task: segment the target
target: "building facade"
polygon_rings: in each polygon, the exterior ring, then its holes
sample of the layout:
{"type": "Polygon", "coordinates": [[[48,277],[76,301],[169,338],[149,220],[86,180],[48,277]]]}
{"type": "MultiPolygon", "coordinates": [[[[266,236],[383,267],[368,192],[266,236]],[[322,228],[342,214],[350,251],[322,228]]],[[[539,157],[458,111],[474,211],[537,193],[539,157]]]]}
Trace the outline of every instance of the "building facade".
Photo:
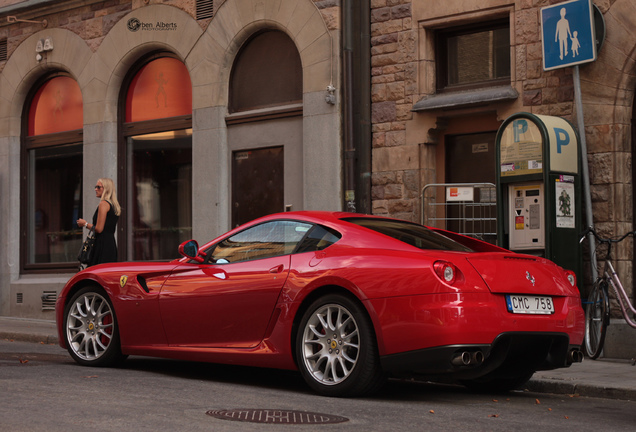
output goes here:
{"type": "MultiPolygon", "coordinates": [[[[117,229],[121,260],[173,258],[178,243],[191,237],[205,241],[257,215],[289,209],[348,210],[427,222],[426,189],[432,185],[495,183],[497,171],[495,145],[497,130],[508,117],[519,112],[561,117],[576,125],[579,116],[584,116],[594,224],[603,235],[632,231],[634,209],[633,169],[636,8],[632,0],[595,0],[605,31],[596,62],[580,66],[583,111],[576,111],[572,68],[543,71],[540,8],[564,2],[557,0],[473,0],[451,1],[411,0],[9,0],[0,3],[0,217],[0,315],[51,319],[53,298],[76,269],[75,255],[84,234],[73,223],[80,216],[90,220],[97,205],[92,183],[103,176],[115,179],[123,212],[117,229]]],[[[611,327],[606,352],[610,356],[636,356],[631,330],[618,319],[611,327]]],[[[621,246],[618,270],[633,296],[633,243],[621,246]]],[[[578,281],[585,296],[591,271],[587,256],[583,281],[578,281]]]]}
{"type": "MultiPolygon", "coordinates": [[[[634,146],[634,92],[636,81],[634,50],[636,46],[636,6],[632,0],[598,0],[594,2],[604,21],[605,36],[596,61],[579,66],[583,112],[576,112],[574,93],[573,67],[543,71],[540,8],[564,2],[555,0],[473,0],[438,2],[419,0],[371,0],[372,100],[373,149],[372,156],[372,213],[425,222],[427,214],[422,214],[423,191],[428,185],[456,183],[495,183],[497,170],[495,152],[496,133],[504,120],[518,112],[561,117],[576,125],[578,116],[584,116],[587,146],[593,219],[596,228],[604,235],[617,235],[633,230],[634,199],[632,157],[634,146]]],[[[636,352],[632,330],[619,318],[609,328],[607,356],[633,356],[636,352]]],[[[618,270],[633,299],[633,244],[628,240],[617,252],[618,270]]],[[[590,282],[589,256],[585,256],[585,281],[579,281],[584,298],[590,282]]],[[[583,204],[575,211],[584,211],[583,204]]]]}
{"type": "Polygon", "coordinates": [[[0,239],[0,315],[51,319],[54,299],[65,282],[77,269],[77,254],[84,235],[75,222],[80,216],[90,221],[97,206],[93,185],[100,178],[114,179],[122,209],[117,235],[120,260],[170,259],[177,256],[177,244],[194,237],[204,242],[256,216],[284,210],[339,209],[343,208],[340,24],[340,9],[336,2],[304,0],[155,1],[151,0],[67,1],[32,0],[3,2],[0,12],[0,189],[2,227],[0,239]]]}

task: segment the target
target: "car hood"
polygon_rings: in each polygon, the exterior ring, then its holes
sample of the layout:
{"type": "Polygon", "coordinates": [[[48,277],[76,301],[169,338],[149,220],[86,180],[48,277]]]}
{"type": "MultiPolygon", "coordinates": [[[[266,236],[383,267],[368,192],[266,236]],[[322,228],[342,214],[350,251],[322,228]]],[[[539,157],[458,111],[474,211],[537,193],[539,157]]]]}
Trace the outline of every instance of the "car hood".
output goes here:
{"type": "Polygon", "coordinates": [[[466,258],[472,266],[477,270],[492,293],[500,293],[547,295],[573,295],[573,288],[570,284],[564,271],[555,264],[548,260],[528,255],[514,254],[489,253],[472,255],[466,258]]]}

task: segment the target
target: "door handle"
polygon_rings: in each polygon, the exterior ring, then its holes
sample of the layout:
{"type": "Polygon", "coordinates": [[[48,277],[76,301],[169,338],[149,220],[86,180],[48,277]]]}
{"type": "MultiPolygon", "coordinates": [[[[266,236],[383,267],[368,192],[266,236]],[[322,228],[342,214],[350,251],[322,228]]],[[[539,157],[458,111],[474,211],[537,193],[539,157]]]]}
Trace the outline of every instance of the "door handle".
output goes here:
{"type": "Polygon", "coordinates": [[[285,265],[281,264],[280,265],[273,267],[269,270],[269,273],[275,274],[276,273],[281,273],[283,270],[285,265]]]}

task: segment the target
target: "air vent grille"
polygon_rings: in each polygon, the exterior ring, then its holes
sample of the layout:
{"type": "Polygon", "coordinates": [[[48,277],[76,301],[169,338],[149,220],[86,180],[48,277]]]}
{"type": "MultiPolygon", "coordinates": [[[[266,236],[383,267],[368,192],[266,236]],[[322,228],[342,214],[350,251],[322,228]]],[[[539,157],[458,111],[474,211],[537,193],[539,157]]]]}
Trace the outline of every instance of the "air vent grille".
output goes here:
{"type": "Polygon", "coordinates": [[[6,61],[7,59],[7,39],[1,39],[0,42],[0,61],[6,61]]]}
{"type": "Polygon", "coordinates": [[[44,291],[41,297],[42,301],[42,310],[55,310],[55,305],[57,298],[57,292],[53,291],[44,291]]]}
{"type": "Polygon", "coordinates": [[[530,261],[535,262],[538,260],[536,258],[521,256],[504,256],[504,259],[509,260],[530,261]]]}
{"type": "Polygon", "coordinates": [[[23,302],[23,293],[17,293],[16,298],[16,303],[18,304],[22,304],[23,302]]]}
{"type": "Polygon", "coordinates": [[[212,18],[214,13],[214,4],[213,0],[196,0],[196,19],[198,20],[203,19],[212,18]]]}

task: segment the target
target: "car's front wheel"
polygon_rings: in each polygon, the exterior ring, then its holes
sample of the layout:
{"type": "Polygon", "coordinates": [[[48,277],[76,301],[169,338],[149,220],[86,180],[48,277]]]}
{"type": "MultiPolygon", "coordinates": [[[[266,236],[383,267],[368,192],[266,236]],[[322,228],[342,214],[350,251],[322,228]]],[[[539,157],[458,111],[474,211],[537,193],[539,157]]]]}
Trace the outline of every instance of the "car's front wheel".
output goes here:
{"type": "Polygon", "coordinates": [[[90,286],[82,289],[75,294],[65,308],[64,325],[64,333],[66,345],[70,354],[77,363],[88,366],[109,366],[114,365],[125,359],[121,352],[116,316],[111,302],[106,293],[100,287],[90,286]]]}
{"type": "Polygon", "coordinates": [[[322,395],[339,397],[365,395],[374,392],[383,384],[385,377],[380,365],[376,339],[372,324],[365,310],[358,303],[343,295],[331,294],[320,298],[312,303],[302,318],[296,340],[296,356],[298,366],[304,379],[313,390],[322,395]]]}

